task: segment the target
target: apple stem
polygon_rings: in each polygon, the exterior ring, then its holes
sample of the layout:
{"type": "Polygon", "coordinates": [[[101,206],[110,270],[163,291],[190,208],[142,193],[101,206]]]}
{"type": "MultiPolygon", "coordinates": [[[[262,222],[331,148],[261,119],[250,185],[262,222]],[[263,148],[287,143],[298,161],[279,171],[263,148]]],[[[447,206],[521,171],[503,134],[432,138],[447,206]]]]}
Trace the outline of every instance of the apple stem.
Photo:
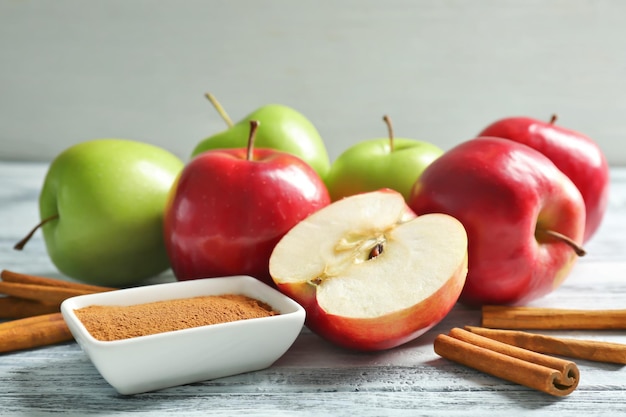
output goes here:
{"type": "Polygon", "coordinates": [[[59,218],[59,214],[54,214],[42,220],[22,239],[14,245],[14,250],[22,250],[26,244],[32,237],[37,230],[45,224],[51,221],[59,218]]]}
{"type": "Polygon", "coordinates": [[[253,153],[254,143],[256,136],[256,132],[260,124],[261,123],[257,120],[251,120],[250,123],[250,131],[248,140],[247,151],[247,160],[252,162],[253,158],[253,153]]]}
{"type": "Polygon", "coordinates": [[[383,117],[383,121],[387,124],[389,140],[390,148],[390,152],[393,152],[394,148],[393,139],[394,141],[394,136],[393,127],[391,119],[388,115],[384,115],[383,117]]]}
{"type": "Polygon", "coordinates": [[[206,93],[205,96],[211,103],[214,107],[218,113],[226,123],[229,128],[233,126],[233,124],[232,120],[219,102],[214,95],[210,93],[206,93]]]}
{"type": "Polygon", "coordinates": [[[585,256],[587,251],[579,245],[570,238],[558,232],[551,230],[542,229],[538,229],[537,231],[543,233],[556,239],[570,246],[575,252],[579,257],[585,256]]]}
{"type": "Polygon", "coordinates": [[[553,114],[550,119],[549,124],[554,125],[558,118],[557,114],[553,114]]]}

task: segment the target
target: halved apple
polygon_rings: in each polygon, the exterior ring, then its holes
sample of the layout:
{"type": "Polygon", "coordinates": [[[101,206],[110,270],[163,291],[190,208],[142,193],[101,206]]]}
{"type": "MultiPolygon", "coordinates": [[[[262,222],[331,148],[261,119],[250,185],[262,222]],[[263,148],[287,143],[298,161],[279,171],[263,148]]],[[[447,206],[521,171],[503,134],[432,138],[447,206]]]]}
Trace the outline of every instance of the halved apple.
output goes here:
{"type": "Polygon", "coordinates": [[[339,200],[309,216],[290,230],[275,247],[269,261],[270,273],[279,290],[301,304],[307,312],[306,326],[329,341],[346,348],[368,351],[388,349],[415,339],[443,319],[458,300],[467,274],[467,234],[461,223],[453,217],[443,214],[430,214],[418,217],[407,205],[401,194],[389,189],[355,195],[339,200]]]}

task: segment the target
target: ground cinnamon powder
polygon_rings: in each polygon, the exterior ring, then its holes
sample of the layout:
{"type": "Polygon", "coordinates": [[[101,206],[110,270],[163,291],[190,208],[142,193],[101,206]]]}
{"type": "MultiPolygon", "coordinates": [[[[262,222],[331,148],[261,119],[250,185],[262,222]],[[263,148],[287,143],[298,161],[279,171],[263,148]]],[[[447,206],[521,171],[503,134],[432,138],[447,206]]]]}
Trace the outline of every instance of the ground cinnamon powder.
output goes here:
{"type": "Polygon", "coordinates": [[[111,341],[201,326],[254,318],[273,316],[279,314],[268,305],[258,300],[244,295],[232,294],[226,294],[169,300],[126,306],[117,306],[95,305],[81,308],[74,311],[77,316],[94,338],[103,341],[111,341]]]}

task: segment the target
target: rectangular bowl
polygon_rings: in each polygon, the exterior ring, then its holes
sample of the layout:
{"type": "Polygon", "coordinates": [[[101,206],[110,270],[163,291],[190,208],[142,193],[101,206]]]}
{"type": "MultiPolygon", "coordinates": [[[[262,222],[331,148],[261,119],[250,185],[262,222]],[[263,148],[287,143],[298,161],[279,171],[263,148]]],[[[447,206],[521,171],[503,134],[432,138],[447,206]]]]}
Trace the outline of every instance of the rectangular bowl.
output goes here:
{"type": "Polygon", "coordinates": [[[121,394],[128,395],[264,369],[270,366],[288,350],[301,331],[305,317],[305,311],[300,305],[277,290],[248,275],[184,281],[133,288],[73,297],[64,301],[61,306],[61,312],[73,336],[105,380],[121,394]],[[239,294],[254,298],[269,305],[280,314],[274,316],[235,321],[112,341],[101,341],[94,338],[75,314],[74,310],[93,305],[110,305],[123,306],[199,296],[224,294],[239,294]]]}

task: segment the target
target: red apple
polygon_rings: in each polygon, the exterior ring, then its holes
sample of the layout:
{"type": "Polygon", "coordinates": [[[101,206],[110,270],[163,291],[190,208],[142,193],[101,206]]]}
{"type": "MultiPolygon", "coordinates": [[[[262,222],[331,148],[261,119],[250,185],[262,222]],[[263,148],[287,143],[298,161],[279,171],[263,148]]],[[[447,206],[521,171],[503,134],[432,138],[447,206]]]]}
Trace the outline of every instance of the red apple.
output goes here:
{"type": "Polygon", "coordinates": [[[556,125],[556,115],[548,122],[525,117],[512,117],[499,120],[484,129],[479,136],[493,136],[508,139],[525,144],[537,150],[546,156],[564,173],[569,177],[579,190],[585,202],[586,210],[586,223],[584,241],[588,241],[597,230],[603,218],[608,204],[609,188],[609,167],[604,155],[599,146],[589,137],[581,133],[556,125]]]}
{"type": "Polygon", "coordinates": [[[583,239],[585,220],[584,202],[576,186],[544,155],[525,145],[505,139],[484,137],[467,141],[451,149],[429,166],[415,184],[408,205],[419,215],[436,212],[449,214],[461,221],[468,233],[468,274],[461,300],[469,304],[524,304],[548,293],[558,287],[568,274],[578,256],[584,253],[580,247],[583,239]]]}
{"type": "Polygon", "coordinates": [[[455,304],[463,287],[467,270],[467,236],[461,223],[448,215],[438,214],[416,217],[407,205],[401,193],[388,189],[343,198],[320,210],[298,224],[285,235],[276,246],[270,258],[270,272],[279,290],[300,303],[307,311],[306,326],[320,336],[342,347],[365,351],[388,349],[415,339],[443,319],[455,304]]]}
{"type": "Polygon", "coordinates": [[[174,274],[178,280],[245,274],[273,285],[268,270],[269,257],[275,245],[285,233],[300,221],[330,203],[329,194],[320,176],[305,162],[294,156],[277,150],[252,148],[257,123],[253,120],[248,148],[212,150],[199,154],[186,165],[174,187],[165,211],[164,228],[166,247],[174,274]]]}

